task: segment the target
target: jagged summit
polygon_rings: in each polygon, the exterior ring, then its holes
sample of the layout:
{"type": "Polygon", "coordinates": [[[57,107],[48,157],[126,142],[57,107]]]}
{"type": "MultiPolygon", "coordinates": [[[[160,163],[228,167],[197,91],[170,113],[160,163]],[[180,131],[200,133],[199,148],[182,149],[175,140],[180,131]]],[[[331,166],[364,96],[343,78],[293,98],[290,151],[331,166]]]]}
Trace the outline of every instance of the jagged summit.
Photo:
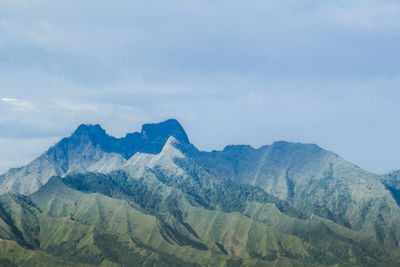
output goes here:
{"type": "MultiPolygon", "coordinates": [[[[175,119],[169,119],[159,123],[153,123],[143,124],[140,132],[127,133],[125,137],[121,138],[114,138],[117,139],[125,139],[130,136],[135,135],[142,135],[143,137],[148,139],[151,138],[168,137],[173,136],[182,143],[189,143],[188,137],[184,129],[180,123],[175,119]]],[[[106,133],[105,129],[102,128],[100,124],[83,123],[78,126],[71,136],[104,136],[113,137],[106,133]]]]}
{"type": "Polygon", "coordinates": [[[159,123],[145,124],[142,127],[141,132],[128,133],[125,137],[120,138],[116,138],[107,134],[105,130],[98,124],[81,124],[69,138],[65,138],[58,144],[55,146],[61,146],[64,150],[73,147],[85,145],[89,142],[95,147],[99,146],[105,152],[112,152],[120,154],[126,159],[128,159],[137,152],[149,153],[154,154],[160,153],[168,138],[172,136],[178,140],[181,144],[189,144],[189,140],[184,129],[178,121],[174,119],[170,119],[159,123]]]}
{"type": "Polygon", "coordinates": [[[176,119],[170,119],[160,123],[150,124],[144,124],[141,131],[127,134],[124,138],[116,138],[107,134],[105,130],[98,124],[81,124],[73,133],[70,137],[64,138],[46,152],[26,166],[17,170],[12,170],[7,173],[0,176],[0,193],[13,192],[28,194],[36,191],[54,175],[62,176],[73,171],[85,170],[97,162],[104,159],[111,153],[115,153],[120,155],[126,160],[130,159],[137,152],[152,154],[157,154],[161,152],[168,139],[172,136],[182,144],[188,144],[189,140],[183,128],[176,119]]]}
{"type": "Polygon", "coordinates": [[[115,143],[117,139],[107,134],[105,130],[98,124],[80,124],[74,132],[69,138],[65,138],[58,144],[55,146],[61,146],[65,149],[85,145],[89,142],[95,146],[100,145],[101,149],[108,152],[112,152],[113,143],[115,143]]]}
{"type": "Polygon", "coordinates": [[[173,136],[182,143],[189,143],[189,140],[184,129],[178,121],[174,119],[170,119],[160,123],[148,124],[144,124],[142,127],[141,133],[144,138],[149,138],[149,139],[153,138],[166,137],[173,136]]]}
{"type": "Polygon", "coordinates": [[[86,135],[107,135],[105,130],[98,124],[82,124],[78,126],[78,128],[74,131],[73,135],[75,136],[86,135]]]}
{"type": "Polygon", "coordinates": [[[178,121],[174,119],[170,119],[163,122],[151,124],[144,124],[140,133],[136,132],[127,134],[124,138],[117,139],[115,143],[116,143],[117,150],[113,152],[119,153],[126,158],[130,158],[134,153],[139,152],[154,154],[160,153],[166,142],[167,142],[168,138],[172,136],[177,139],[180,143],[185,144],[189,144],[189,140],[184,129],[178,121]]]}

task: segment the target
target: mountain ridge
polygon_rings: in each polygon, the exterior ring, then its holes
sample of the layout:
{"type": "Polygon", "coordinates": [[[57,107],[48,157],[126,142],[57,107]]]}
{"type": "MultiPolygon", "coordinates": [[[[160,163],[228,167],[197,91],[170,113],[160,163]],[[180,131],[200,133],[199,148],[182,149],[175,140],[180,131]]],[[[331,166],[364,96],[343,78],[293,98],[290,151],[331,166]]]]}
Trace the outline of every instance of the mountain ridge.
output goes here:
{"type": "Polygon", "coordinates": [[[39,189],[52,175],[63,175],[72,170],[81,168],[86,169],[91,162],[100,160],[107,153],[116,153],[127,159],[131,157],[138,152],[157,154],[161,151],[169,137],[173,136],[185,143],[189,142],[186,134],[179,122],[173,119],[170,119],[157,124],[143,124],[141,132],[128,133],[124,138],[116,138],[107,134],[105,130],[98,124],[82,124],[74,131],[70,137],[64,138],[54,145],[49,150],[27,165],[17,169],[13,169],[0,176],[0,193],[13,192],[28,194],[32,193],[39,189]]]}
{"type": "Polygon", "coordinates": [[[71,136],[63,139],[25,167],[11,170],[0,177],[0,227],[0,260],[3,256],[1,246],[10,247],[11,243],[2,239],[16,241],[20,252],[42,251],[36,256],[61,262],[69,262],[73,266],[81,264],[114,264],[128,267],[132,260],[156,266],[193,266],[197,264],[207,266],[400,266],[400,211],[397,187],[399,176],[395,173],[385,176],[372,174],[346,161],[335,154],[316,145],[280,141],[256,148],[246,145],[230,145],[219,151],[200,151],[190,142],[182,126],[175,119],[157,124],[145,124],[140,132],[131,133],[121,138],[110,137],[100,125],[80,125],[71,136]]]}

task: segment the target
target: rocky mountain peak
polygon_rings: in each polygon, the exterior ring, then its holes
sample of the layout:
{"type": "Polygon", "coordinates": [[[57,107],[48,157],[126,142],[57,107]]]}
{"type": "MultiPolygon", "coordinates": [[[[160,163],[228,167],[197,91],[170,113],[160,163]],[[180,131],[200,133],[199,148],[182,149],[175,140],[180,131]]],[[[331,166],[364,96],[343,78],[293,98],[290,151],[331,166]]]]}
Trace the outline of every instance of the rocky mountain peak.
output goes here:
{"type": "Polygon", "coordinates": [[[141,132],[128,133],[124,138],[116,138],[108,135],[104,129],[99,124],[84,124],[80,125],[68,140],[78,146],[89,141],[95,146],[100,145],[101,149],[106,152],[112,152],[120,154],[127,159],[137,152],[141,152],[155,154],[159,153],[164,146],[169,137],[173,136],[178,141],[183,144],[189,143],[188,137],[180,123],[174,119],[170,119],[163,122],[143,125],[141,132]]]}
{"type": "Polygon", "coordinates": [[[188,138],[185,131],[181,125],[177,120],[173,119],[170,119],[160,123],[148,124],[144,124],[142,127],[141,133],[144,139],[159,139],[157,138],[167,139],[171,136],[174,136],[179,142],[188,144],[189,142],[188,138]]]}
{"type": "Polygon", "coordinates": [[[73,136],[83,136],[81,135],[88,136],[102,136],[107,135],[105,130],[98,124],[80,124],[77,129],[74,131],[73,136]]]}

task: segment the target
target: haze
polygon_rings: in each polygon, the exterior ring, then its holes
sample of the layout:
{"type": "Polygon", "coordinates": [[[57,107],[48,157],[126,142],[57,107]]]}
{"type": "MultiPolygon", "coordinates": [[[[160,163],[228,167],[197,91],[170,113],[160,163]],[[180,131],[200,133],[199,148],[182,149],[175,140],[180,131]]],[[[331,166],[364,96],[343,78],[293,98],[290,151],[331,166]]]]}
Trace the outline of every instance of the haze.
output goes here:
{"type": "Polygon", "coordinates": [[[202,150],[221,149],[228,144],[249,144],[256,147],[281,140],[318,144],[365,169],[377,173],[383,173],[400,168],[400,107],[400,2],[387,0],[373,1],[177,1],[54,1],[0,0],[0,171],[23,165],[42,153],[62,137],[67,136],[81,123],[99,123],[112,135],[121,136],[128,132],[139,131],[142,124],[172,118],[178,119],[186,130],[192,143],[202,150]]]}

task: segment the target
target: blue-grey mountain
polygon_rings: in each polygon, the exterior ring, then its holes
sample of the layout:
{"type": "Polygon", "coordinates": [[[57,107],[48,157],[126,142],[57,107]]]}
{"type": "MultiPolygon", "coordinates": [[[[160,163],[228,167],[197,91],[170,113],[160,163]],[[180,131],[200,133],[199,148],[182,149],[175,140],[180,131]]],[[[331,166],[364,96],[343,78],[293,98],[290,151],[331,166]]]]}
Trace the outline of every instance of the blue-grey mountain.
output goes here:
{"type": "Polygon", "coordinates": [[[201,152],[191,143],[180,123],[172,119],[156,124],[144,124],[140,133],[131,133],[122,138],[111,137],[98,125],[82,125],[69,137],[63,139],[38,158],[22,168],[12,169],[0,178],[0,264],[14,266],[159,266],[400,266],[399,242],[400,238],[400,181],[398,172],[380,176],[370,173],[315,145],[284,142],[278,142],[258,148],[244,145],[230,145],[221,151],[201,152]]]}

